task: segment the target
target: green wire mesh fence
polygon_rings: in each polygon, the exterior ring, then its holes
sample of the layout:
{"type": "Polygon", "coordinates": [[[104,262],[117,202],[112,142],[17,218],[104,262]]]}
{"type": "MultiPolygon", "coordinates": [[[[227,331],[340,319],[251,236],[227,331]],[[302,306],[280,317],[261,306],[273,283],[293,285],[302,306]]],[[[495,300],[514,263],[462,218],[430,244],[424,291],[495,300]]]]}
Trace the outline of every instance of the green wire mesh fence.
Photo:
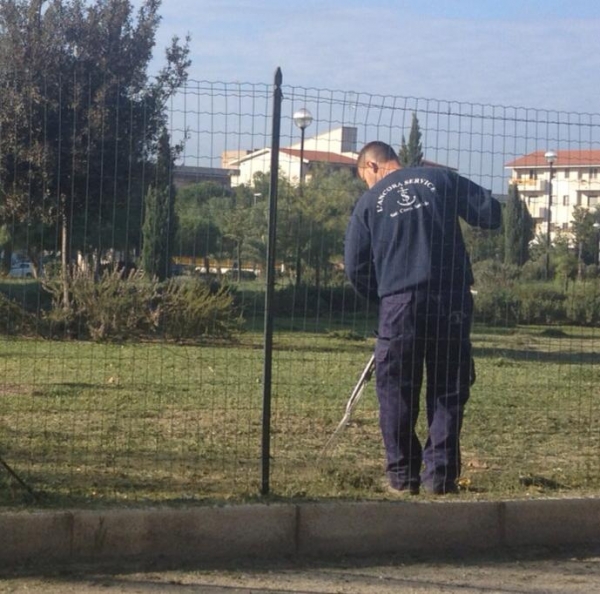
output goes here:
{"type": "MultiPolygon", "coordinates": [[[[160,106],[142,92],[133,95],[116,84],[101,98],[80,79],[63,85],[51,80],[35,88],[4,85],[0,110],[0,180],[2,261],[0,343],[0,457],[45,504],[242,500],[266,495],[305,498],[382,498],[383,456],[374,388],[369,384],[347,427],[323,457],[319,454],[342,416],[348,398],[373,349],[377,308],[358,299],[345,280],[342,257],[344,233],[353,205],[365,188],[356,175],[356,154],[367,141],[382,140],[430,165],[451,168],[491,190],[508,208],[514,200],[527,207],[527,220],[490,233],[463,229],[476,276],[474,345],[477,376],[463,427],[463,497],[491,497],[598,493],[600,486],[600,279],[600,177],[600,116],[364,93],[261,84],[189,81],[160,106]],[[276,199],[276,230],[268,229],[276,199]],[[271,172],[275,147],[279,172],[271,172]]],[[[0,466],[0,502],[18,506],[32,495],[0,466]]]]}

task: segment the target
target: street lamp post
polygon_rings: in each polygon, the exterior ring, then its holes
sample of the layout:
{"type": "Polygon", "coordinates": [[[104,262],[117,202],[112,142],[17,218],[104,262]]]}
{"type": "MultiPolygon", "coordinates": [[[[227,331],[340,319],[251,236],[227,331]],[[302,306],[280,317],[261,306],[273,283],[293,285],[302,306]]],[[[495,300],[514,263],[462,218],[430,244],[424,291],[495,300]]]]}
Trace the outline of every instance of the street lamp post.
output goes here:
{"type": "Polygon", "coordinates": [[[547,209],[547,215],[546,262],[545,272],[546,280],[548,280],[550,276],[550,259],[551,237],[551,218],[552,196],[553,165],[557,157],[557,153],[551,150],[546,152],[544,156],[549,166],[548,198],[547,209]]]}
{"type": "MultiPolygon", "coordinates": [[[[295,124],[301,131],[300,160],[299,194],[302,199],[303,195],[304,175],[304,153],[305,131],[308,126],[312,123],[313,119],[312,114],[306,108],[302,108],[293,113],[293,120],[295,124]]],[[[302,274],[302,250],[300,237],[301,221],[299,218],[298,229],[298,235],[296,259],[296,286],[300,285],[302,274]]],[[[299,216],[301,218],[301,210],[299,216]]]]}
{"type": "Polygon", "coordinates": [[[313,119],[312,114],[306,108],[302,108],[293,113],[293,120],[295,124],[301,131],[300,160],[300,190],[302,193],[302,187],[304,180],[304,153],[305,131],[308,126],[312,123],[313,119]]]}
{"type": "Polygon", "coordinates": [[[593,226],[597,233],[597,263],[599,270],[600,268],[600,222],[594,222],[593,226]]]}

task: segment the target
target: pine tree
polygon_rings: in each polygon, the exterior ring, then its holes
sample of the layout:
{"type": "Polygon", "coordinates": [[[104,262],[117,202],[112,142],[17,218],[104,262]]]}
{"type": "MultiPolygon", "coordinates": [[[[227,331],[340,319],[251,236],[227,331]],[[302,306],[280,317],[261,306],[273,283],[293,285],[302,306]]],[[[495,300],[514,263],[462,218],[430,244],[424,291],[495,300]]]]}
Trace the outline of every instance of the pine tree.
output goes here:
{"type": "Polygon", "coordinates": [[[505,263],[520,266],[524,264],[529,258],[529,245],[534,236],[534,227],[533,220],[524,202],[520,197],[518,188],[515,183],[510,186],[509,194],[504,212],[505,263]]]}
{"type": "Polygon", "coordinates": [[[421,135],[419,123],[416,113],[413,112],[408,144],[406,142],[404,135],[402,137],[402,141],[398,156],[402,167],[422,166],[423,162],[423,154],[421,140],[421,135]]]}

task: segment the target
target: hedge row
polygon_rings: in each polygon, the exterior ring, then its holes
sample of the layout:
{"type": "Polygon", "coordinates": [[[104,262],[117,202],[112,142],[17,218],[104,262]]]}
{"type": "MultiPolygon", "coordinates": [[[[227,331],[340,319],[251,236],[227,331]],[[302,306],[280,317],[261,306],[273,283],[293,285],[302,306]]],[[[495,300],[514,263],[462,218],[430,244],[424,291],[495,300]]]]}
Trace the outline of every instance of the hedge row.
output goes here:
{"type": "MultiPolygon", "coordinates": [[[[254,292],[238,291],[198,279],[173,279],[164,283],[146,280],[137,272],[126,278],[117,272],[104,274],[98,281],[84,274],[75,274],[69,282],[66,303],[63,284],[59,280],[45,281],[44,288],[52,297],[52,306],[36,315],[0,294],[1,333],[19,335],[38,335],[55,338],[67,337],[102,341],[157,338],[176,340],[196,339],[204,336],[227,337],[243,329],[243,315],[248,319],[264,314],[264,292],[259,288],[254,292]]],[[[476,267],[475,321],[486,325],[503,326],[542,324],[600,325],[600,279],[569,283],[569,287],[521,280],[518,269],[495,264],[476,267]]],[[[359,299],[348,285],[319,289],[308,286],[296,287],[291,285],[275,291],[275,312],[278,317],[327,317],[333,314],[369,314],[377,309],[359,299]]]]}
{"type": "Polygon", "coordinates": [[[243,321],[231,293],[224,288],[211,286],[198,279],[190,279],[185,282],[175,279],[162,283],[146,280],[139,272],[126,277],[116,271],[111,273],[107,272],[98,280],[85,273],[75,273],[68,282],[66,297],[63,283],[59,280],[44,281],[44,289],[52,295],[52,307],[35,316],[4,296],[0,296],[0,311],[4,312],[5,323],[0,329],[4,334],[35,335],[51,338],[61,338],[65,337],[101,341],[121,341],[131,339],[143,339],[162,338],[173,340],[196,339],[203,336],[228,337],[242,328],[243,321]]]}
{"type": "Polygon", "coordinates": [[[501,265],[476,266],[475,321],[490,325],[513,326],[517,324],[540,324],[544,325],[563,324],[593,326],[600,325],[600,280],[595,278],[584,281],[573,281],[561,287],[558,282],[552,283],[531,282],[522,280],[518,269],[501,265]]]}

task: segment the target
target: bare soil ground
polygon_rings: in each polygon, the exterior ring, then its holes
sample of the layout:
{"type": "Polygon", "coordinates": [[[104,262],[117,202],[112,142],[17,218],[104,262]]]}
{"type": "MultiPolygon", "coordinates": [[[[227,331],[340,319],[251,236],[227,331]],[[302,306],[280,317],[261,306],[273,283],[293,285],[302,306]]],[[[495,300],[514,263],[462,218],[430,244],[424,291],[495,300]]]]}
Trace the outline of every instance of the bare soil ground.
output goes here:
{"type": "Polygon", "coordinates": [[[49,571],[43,576],[24,573],[4,576],[0,583],[0,593],[89,594],[102,593],[235,594],[279,593],[320,594],[375,594],[398,593],[432,594],[436,593],[485,594],[588,594],[600,591],[600,544],[592,547],[558,551],[520,551],[462,559],[458,557],[435,562],[430,559],[391,558],[307,565],[284,563],[257,567],[244,563],[235,568],[165,570],[132,568],[127,571],[101,571],[83,567],[62,571],[49,571]]]}

